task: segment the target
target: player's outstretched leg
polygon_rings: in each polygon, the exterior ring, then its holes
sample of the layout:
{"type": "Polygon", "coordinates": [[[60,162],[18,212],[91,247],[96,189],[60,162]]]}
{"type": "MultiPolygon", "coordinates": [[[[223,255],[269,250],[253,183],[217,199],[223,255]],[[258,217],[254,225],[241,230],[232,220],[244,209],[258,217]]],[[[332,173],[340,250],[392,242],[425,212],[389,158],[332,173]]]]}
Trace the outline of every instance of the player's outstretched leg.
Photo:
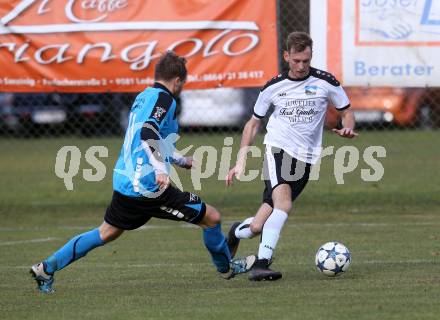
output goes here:
{"type": "Polygon", "coordinates": [[[45,293],[52,293],[53,291],[54,273],[62,269],[71,263],[87,254],[91,250],[99,246],[102,246],[104,243],[100,236],[98,228],[92,230],[76,236],[70,240],[62,247],[52,255],[42,262],[32,266],[30,272],[36,281],[39,289],[45,293]]]}
{"type": "Polygon", "coordinates": [[[78,235],[71,239],[62,247],[52,255],[43,261],[32,266],[30,272],[37,284],[39,290],[44,293],[50,293],[54,292],[52,287],[54,282],[54,273],[64,268],[71,263],[85,256],[90,251],[104,244],[117,238],[123,231],[104,222],[100,227],[78,235]]]}
{"type": "Polygon", "coordinates": [[[37,283],[37,287],[41,292],[49,294],[54,292],[54,290],[52,286],[54,281],[54,279],[53,274],[49,274],[45,272],[43,263],[41,262],[32,266],[29,272],[34,279],[37,283]]]}
{"type": "Polygon", "coordinates": [[[221,230],[221,225],[220,223],[213,227],[205,228],[203,233],[204,237],[204,243],[211,255],[213,262],[221,276],[226,279],[231,279],[239,274],[248,272],[253,266],[257,259],[255,255],[248,256],[244,258],[232,259],[227,244],[226,240],[221,230]]]}
{"type": "Polygon", "coordinates": [[[231,255],[228,248],[226,239],[223,234],[221,230],[221,224],[217,223],[214,227],[206,227],[203,231],[203,235],[204,243],[207,249],[211,255],[213,264],[216,266],[218,272],[223,273],[227,273],[230,268],[231,255]]]}
{"type": "Polygon", "coordinates": [[[203,234],[204,243],[211,255],[214,264],[217,270],[224,278],[229,279],[233,278],[237,274],[248,272],[252,267],[256,260],[256,256],[251,256],[241,259],[232,260],[231,253],[230,253],[226,239],[221,229],[220,214],[213,206],[206,205],[206,211],[205,216],[199,225],[204,227],[203,234]]]}

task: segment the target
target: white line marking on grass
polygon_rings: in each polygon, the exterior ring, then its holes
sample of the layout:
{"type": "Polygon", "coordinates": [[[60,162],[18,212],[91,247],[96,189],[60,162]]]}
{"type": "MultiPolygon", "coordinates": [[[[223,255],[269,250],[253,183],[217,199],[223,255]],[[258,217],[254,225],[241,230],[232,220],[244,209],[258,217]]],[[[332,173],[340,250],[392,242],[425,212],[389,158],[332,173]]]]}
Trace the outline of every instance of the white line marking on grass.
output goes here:
{"type": "MultiPolygon", "coordinates": [[[[89,263],[74,264],[73,268],[84,268],[88,269],[93,268],[112,268],[117,269],[121,268],[125,269],[130,268],[143,268],[160,267],[158,268],[167,267],[180,267],[185,264],[190,265],[199,265],[197,266],[206,265],[213,265],[209,262],[195,263],[167,263],[135,264],[127,264],[129,265],[121,264],[103,264],[101,263],[97,264],[89,263]]],[[[24,269],[29,269],[30,266],[0,266],[0,270],[24,269]]],[[[68,267],[71,269],[73,267],[68,267]]]]}
{"type": "MultiPolygon", "coordinates": [[[[88,226],[63,226],[43,227],[39,227],[25,228],[21,227],[17,228],[7,227],[0,227],[0,232],[23,232],[40,231],[44,231],[56,229],[63,230],[74,230],[85,231],[97,228],[99,225],[90,225],[88,226]]],[[[187,223],[181,223],[183,224],[165,225],[144,225],[137,229],[133,230],[134,231],[144,230],[157,229],[166,229],[185,228],[196,229],[201,228],[195,225],[187,223]]],[[[232,224],[233,222],[224,224],[227,226],[232,224]]]]}
{"type": "Polygon", "coordinates": [[[0,242],[0,246],[9,246],[22,244],[33,243],[38,243],[52,241],[60,239],[58,238],[53,237],[50,237],[46,238],[36,239],[24,240],[12,241],[0,242]]]}
{"type": "MultiPolygon", "coordinates": [[[[85,263],[75,264],[73,268],[111,268],[115,269],[124,268],[122,269],[133,268],[135,269],[140,268],[163,267],[180,267],[183,265],[194,265],[203,266],[210,265],[212,264],[207,262],[193,263],[185,263],[181,262],[177,263],[155,263],[147,264],[149,263],[141,264],[113,264],[115,263],[108,264],[98,263],[94,264],[89,262],[90,263],[85,263]]],[[[418,259],[420,260],[408,260],[386,261],[377,260],[363,261],[356,260],[355,265],[369,265],[373,264],[382,265],[406,265],[429,264],[433,264],[437,262],[433,259],[429,260],[418,259]]],[[[24,269],[28,269],[29,266],[0,266],[0,270],[24,269]]],[[[310,263],[295,263],[295,265],[313,265],[310,263]]],[[[286,262],[279,265],[286,266],[290,264],[286,262]]]]}
{"type": "Polygon", "coordinates": [[[350,222],[344,223],[293,223],[288,225],[288,227],[313,227],[317,226],[328,227],[347,227],[351,226],[364,227],[390,227],[401,226],[405,227],[422,226],[440,226],[440,223],[434,222],[424,222],[402,223],[379,223],[357,222],[350,222]]]}
{"type": "Polygon", "coordinates": [[[185,224],[173,225],[150,225],[147,224],[135,230],[139,230],[158,229],[167,229],[180,228],[184,228],[197,229],[201,227],[192,224],[186,223],[185,224]]]}
{"type": "MultiPolygon", "coordinates": [[[[293,222],[286,225],[290,228],[313,227],[365,227],[369,228],[384,227],[412,227],[421,226],[419,227],[428,226],[440,226],[440,222],[418,222],[396,223],[373,223],[363,222],[331,223],[308,222],[304,223],[297,223],[293,222]]],[[[17,232],[44,231],[56,229],[63,230],[81,230],[87,231],[99,227],[96,225],[90,225],[88,226],[64,226],[42,227],[25,228],[21,227],[17,228],[9,227],[0,227],[0,232],[17,232]]],[[[167,229],[185,228],[198,229],[199,227],[195,225],[187,223],[178,223],[180,224],[166,225],[151,225],[147,224],[135,230],[167,229]]],[[[227,228],[234,222],[223,222],[222,225],[227,228]]]]}

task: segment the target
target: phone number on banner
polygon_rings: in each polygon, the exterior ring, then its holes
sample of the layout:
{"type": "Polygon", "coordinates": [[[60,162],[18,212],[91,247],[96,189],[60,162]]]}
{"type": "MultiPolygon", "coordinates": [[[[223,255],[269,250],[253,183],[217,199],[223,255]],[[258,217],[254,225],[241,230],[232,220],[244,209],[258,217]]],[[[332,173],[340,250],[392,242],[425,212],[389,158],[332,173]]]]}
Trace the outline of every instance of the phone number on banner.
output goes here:
{"type": "Polygon", "coordinates": [[[188,75],[188,82],[199,82],[214,81],[233,80],[240,79],[238,80],[248,79],[263,78],[264,72],[260,70],[254,71],[242,71],[236,72],[214,73],[210,73],[199,75],[188,75]]]}

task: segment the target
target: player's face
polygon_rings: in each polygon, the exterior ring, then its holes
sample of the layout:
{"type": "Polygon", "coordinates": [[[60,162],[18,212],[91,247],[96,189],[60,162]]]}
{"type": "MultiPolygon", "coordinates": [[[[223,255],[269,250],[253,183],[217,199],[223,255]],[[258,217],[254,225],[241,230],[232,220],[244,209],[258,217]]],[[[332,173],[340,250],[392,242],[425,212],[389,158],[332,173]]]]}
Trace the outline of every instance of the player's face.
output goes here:
{"type": "Polygon", "coordinates": [[[300,52],[296,52],[293,48],[289,51],[291,52],[284,51],[284,57],[285,61],[289,64],[289,76],[293,78],[301,78],[305,77],[309,73],[312,56],[312,49],[308,46],[304,51],[300,52]]]}

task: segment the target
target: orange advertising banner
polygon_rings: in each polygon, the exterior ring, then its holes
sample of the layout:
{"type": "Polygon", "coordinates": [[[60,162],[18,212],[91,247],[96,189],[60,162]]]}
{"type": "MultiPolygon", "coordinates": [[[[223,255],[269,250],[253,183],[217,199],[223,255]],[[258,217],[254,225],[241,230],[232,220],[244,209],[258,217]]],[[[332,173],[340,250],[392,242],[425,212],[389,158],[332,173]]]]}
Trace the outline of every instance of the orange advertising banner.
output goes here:
{"type": "Polygon", "coordinates": [[[49,91],[72,92],[96,92],[111,91],[120,92],[139,91],[153,83],[154,66],[161,53],[171,49],[187,58],[188,76],[186,89],[225,87],[247,87],[260,86],[278,72],[276,13],[276,0],[270,0],[109,0],[0,0],[0,92],[45,92],[49,91]]]}

